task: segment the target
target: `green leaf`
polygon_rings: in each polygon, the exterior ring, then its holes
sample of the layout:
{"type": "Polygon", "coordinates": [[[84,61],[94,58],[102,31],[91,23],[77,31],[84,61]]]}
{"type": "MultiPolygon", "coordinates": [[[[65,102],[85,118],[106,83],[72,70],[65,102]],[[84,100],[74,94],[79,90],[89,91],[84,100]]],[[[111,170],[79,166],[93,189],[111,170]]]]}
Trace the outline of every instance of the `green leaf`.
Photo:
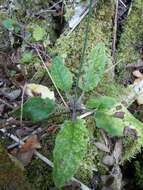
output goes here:
{"type": "Polygon", "coordinates": [[[14,29],[15,33],[21,32],[19,31],[21,30],[20,26],[17,25],[17,27],[16,25],[14,29]]]}
{"type": "Polygon", "coordinates": [[[101,111],[97,111],[95,115],[96,126],[99,128],[102,128],[103,129],[111,135],[114,136],[122,136],[123,134],[124,127],[125,127],[122,119],[118,118],[116,118],[108,113],[108,112],[101,111]]]}
{"type": "MultiPolygon", "coordinates": [[[[45,99],[43,99],[39,97],[32,97],[30,98],[24,103],[23,108],[23,118],[31,120],[35,123],[43,120],[48,118],[50,114],[51,115],[54,112],[55,104],[53,101],[47,98],[45,99]]],[[[19,116],[20,114],[21,109],[20,108],[14,112],[14,114],[19,116]]]]}
{"type": "Polygon", "coordinates": [[[69,91],[71,89],[73,80],[72,79],[72,75],[68,68],[64,65],[62,60],[61,57],[57,56],[53,59],[52,65],[50,69],[52,77],[54,80],[58,88],[64,91],[69,91]]]}
{"type": "Polygon", "coordinates": [[[105,67],[108,61],[108,56],[106,52],[106,49],[104,43],[101,43],[101,42],[97,44],[96,47],[91,50],[91,52],[88,57],[87,62],[83,67],[83,74],[80,79],[79,83],[79,87],[84,91],[87,92],[93,90],[98,84],[102,78],[104,73],[105,67]]]}
{"type": "Polygon", "coordinates": [[[3,21],[3,24],[6,29],[11,30],[13,29],[13,20],[11,19],[7,19],[3,21]]]}
{"type": "Polygon", "coordinates": [[[87,101],[87,106],[88,108],[95,109],[95,108],[98,109],[102,110],[105,109],[109,109],[113,107],[117,102],[115,99],[115,98],[107,96],[102,96],[100,97],[96,97],[92,98],[87,101]]]}
{"type": "Polygon", "coordinates": [[[34,29],[33,34],[33,38],[37,41],[38,41],[42,40],[45,34],[45,29],[40,27],[41,26],[36,26],[34,29]]]}
{"type": "Polygon", "coordinates": [[[76,172],[86,152],[88,139],[88,132],[85,125],[83,120],[79,119],[74,122],[75,121],[65,121],[63,125],[61,130],[57,136],[53,155],[54,157],[54,166],[53,175],[55,184],[57,187],[61,187],[67,182],[71,179],[76,172]]]}
{"type": "Polygon", "coordinates": [[[21,63],[25,63],[24,64],[26,63],[30,63],[33,57],[33,56],[32,52],[24,52],[21,59],[21,63]]]}

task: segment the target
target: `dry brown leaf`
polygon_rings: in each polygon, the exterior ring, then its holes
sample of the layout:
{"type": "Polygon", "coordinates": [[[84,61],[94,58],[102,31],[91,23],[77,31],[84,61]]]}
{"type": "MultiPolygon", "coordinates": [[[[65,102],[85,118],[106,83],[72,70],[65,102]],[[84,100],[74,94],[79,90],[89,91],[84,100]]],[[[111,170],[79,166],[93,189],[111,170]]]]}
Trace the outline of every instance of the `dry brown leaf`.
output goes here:
{"type": "Polygon", "coordinates": [[[142,105],[143,103],[143,94],[140,94],[137,99],[137,101],[138,105],[142,105]]]}
{"type": "Polygon", "coordinates": [[[25,143],[25,144],[22,145],[19,151],[21,153],[22,152],[26,152],[32,149],[36,149],[41,148],[41,146],[38,139],[37,135],[33,135],[27,139],[25,143]]]}
{"type": "Polygon", "coordinates": [[[117,141],[114,148],[113,155],[115,159],[115,160],[117,164],[120,160],[122,155],[122,140],[121,139],[117,140],[117,141]]]}
{"type": "Polygon", "coordinates": [[[101,150],[108,153],[110,152],[109,148],[104,144],[99,142],[95,142],[96,147],[101,150]]]}
{"type": "Polygon", "coordinates": [[[113,166],[114,165],[114,161],[115,161],[113,156],[111,155],[108,155],[104,156],[102,161],[103,163],[104,164],[108,166],[113,166]]]}
{"type": "Polygon", "coordinates": [[[30,162],[33,156],[35,150],[39,148],[41,148],[37,135],[33,135],[27,139],[25,143],[26,144],[20,145],[22,146],[18,149],[13,149],[10,153],[23,163],[24,166],[28,165],[30,162]]]}

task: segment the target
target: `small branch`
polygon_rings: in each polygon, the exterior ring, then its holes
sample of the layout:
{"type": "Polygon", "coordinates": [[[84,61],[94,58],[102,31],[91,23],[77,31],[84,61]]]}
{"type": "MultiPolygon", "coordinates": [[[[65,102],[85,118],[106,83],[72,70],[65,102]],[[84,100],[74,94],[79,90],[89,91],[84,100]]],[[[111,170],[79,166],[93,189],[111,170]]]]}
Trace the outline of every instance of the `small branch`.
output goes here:
{"type": "Polygon", "coordinates": [[[94,110],[87,112],[79,116],[80,119],[82,119],[91,115],[95,113],[95,110],[94,110]]]}
{"type": "Polygon", "coordinates": [[[46,10],[41,11],[35,14],[38,15],[49,12],[51,13],[52,12],[56,12],[56,10],[51,10],[59,4],[63,2],[63,0],[61,0],[55,3],[50,7],[46,10]]]}
{"type": "Polygon", "coordinates": [[[0,101],[3,105],[4,104],[10,108],[13,109],[15,107],[11,106],[11,105],[0,98],[0,101]]]}
{"type": "Polygon", "coordinates": [[[119,0],[124,7],[127,8],[127,7],[123,1],[121,0],[119,0]]]}
{"type": "Polygon", "coordinates": [[[22,90],[21,102],[20,113],[20,126],[22,127],[23,113],[23,107],[24,101],[24,97],[26,86],[25,84],[22,90]]]}

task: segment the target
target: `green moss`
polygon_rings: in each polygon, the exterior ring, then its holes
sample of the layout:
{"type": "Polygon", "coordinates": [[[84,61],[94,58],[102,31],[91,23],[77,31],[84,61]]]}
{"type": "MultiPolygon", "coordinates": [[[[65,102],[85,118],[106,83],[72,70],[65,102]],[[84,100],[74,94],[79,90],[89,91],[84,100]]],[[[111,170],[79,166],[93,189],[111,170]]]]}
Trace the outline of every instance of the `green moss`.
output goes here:
{"type": "Polygon", "coordinates": [[[8,190],[12,189],[19,190],[31,190],[31,188],[27,181],[26,182],[25,178],[23,174],[23,171],[15,165],[16,164],[12,162],[9,156],[1,144],[0,145],[0,189],[3,190],[8,190]]]}
{"type": "Polygon", "coordinates": [[[30,183],[33,184],[34,188],[37,190],[46,190],[51,188],[55,186],[54,185],[52,177],[52,169],[49,167],[42,161],[38,159],[33,159],[31,163],[26,167],[26,174],[28,177],[30,183]]]}
{"type": "Polygon", "coordinates": [[[116,61],[120,63],[117,66],[117,71],[119,74],[117,80],[118,80],[122,83],[124,83],[131,78],[131,71],[127,70],[126,65],[129,64],[136,64],[139,59],[143,57],[142,56],[140,52],[140,49],[143,42],[143,26],[142,28],[143,22],[142,16],[143,14],[143,8],[142,10],[143,5],[143,1],[141,0],[134,0],[132,4],[131,10],[128,17],[124,24],[123,31],[123,32],[121,35],[120,43],[119,43],[116,57],[116,61]]]}
{"type": "Polygon", "coordinates": [[[100,135],[101,135],[99,130],[97,130],[95,126],[95,122],[94,117],[90,117],[86,119],[86,124],[89,130],[89,135],[90,139],[88,143],[87,152],[77,172],[76,177],[86,184],[89,185],[90,182],[92,177],[93,177],[94,172],[98,172],[100,174],[104,175],[108,170],[108,169],[104,164],[103,166],[102,160],[104,153],[103,151],[99,151],[93,142],[101,140],[100,135]]]}
{"type": "Polygon", "coordinates": [[[133,162],[135,169],[135,174],[134,175],[136,184],[141,188],[143,188],[143,164],[142,160],[138,161],[136,160],[137,161],[133,162]]]}
{"type": "MultiPolygon", "coordinates": [[[[92,48],[96,46],[96,43],[102,40],[106,45],[110,53],[111,40],[110,42],[111,36],[112,25],[113,9],[113,4],[112,2],[103,0],[105,1],[98,3],[97,11],[93,10],[92,16],[90,20],[90,30],[88,38],[88,42],[86,51],[86,55],[88,55],[91,49],[92,48]]],[[[62,56],[65,60],[66,65],[69,66],[72,71],[75,72],[78,67],[81,55],[81,51],[83,47],[86,25],[86,19],[84,19],[76,29],[69,35],[61,35],[61,36],[57,41],[54,48],[54,52],[62,56]]],[[[86,61],[86,56],[85,59],[86,61]]]]}

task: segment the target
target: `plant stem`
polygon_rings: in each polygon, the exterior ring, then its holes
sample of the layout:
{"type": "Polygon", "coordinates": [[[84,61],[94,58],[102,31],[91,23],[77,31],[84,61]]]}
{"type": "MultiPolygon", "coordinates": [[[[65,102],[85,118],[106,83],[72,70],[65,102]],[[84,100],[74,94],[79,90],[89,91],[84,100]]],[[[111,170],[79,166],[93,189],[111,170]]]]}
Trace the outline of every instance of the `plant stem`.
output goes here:
{"type": "Polygon", "coordinates": [[[82,52],[81,54],[80,65],[79,63],[78,73],[76,77],[75,85],[74,90],[75,96],[74,101],[75,101],[74,105],[75,105],[73,110],[72,117],[73,120],[76,120],[77,116],[77,115],[76,111],[77,113],[76,106],[78,98],[77,91],[77,90],[79,82],[79,79],[82,71],[82,67],[84,63],[85,52],[86,50],[88,38],[89,26],[92,9],[92,6],[93,0],[90,0],[89,5],[89,10],[87,20],[86,26],[85,35],[83,46],[82,52]]]}
{"type": "Polygon", "coordinates": [[[60,92],[55,83],[49,71],[49,70],[46,65],[44,61],[43,60],[43,59],[40,54],[37,48],[35,46],[35,49],[37,53],[37,54],[41,61],[43,65],[51,80],[56,90],[60,97],[66,108],[68,108],[68,106],[60,92]]]}

